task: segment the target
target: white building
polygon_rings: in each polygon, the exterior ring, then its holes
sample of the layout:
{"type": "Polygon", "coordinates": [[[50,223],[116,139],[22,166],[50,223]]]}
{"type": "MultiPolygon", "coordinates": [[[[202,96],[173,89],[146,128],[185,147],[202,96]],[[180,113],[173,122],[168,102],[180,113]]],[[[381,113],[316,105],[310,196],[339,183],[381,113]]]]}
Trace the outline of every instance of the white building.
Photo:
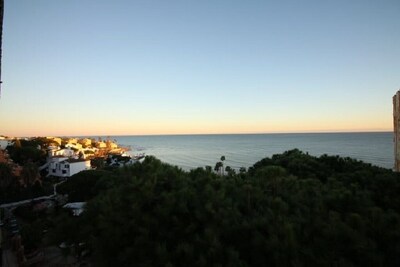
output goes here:
{"type": "Polygon", "coordinates": [[[69,177],[84,170],[86,170],[91,169],[90,160],[78,159],[72,159],[65,157],[53,157],[52,159],[51,157],[51,161],[49,164],[49,175],[60,177],[69,177]]]}
{"type": "Polygon", "coordinates": [[[14,140],[0,139],[0,149],[4,149],[2,150],[6,149],[7,146],[12,145],[13,145],[14,142],[12,141],[14,140]]]}
{"type": "Polygon", "coordinates": [[[86,202],[71,202],[73,203],[68,203],[63,206],[63,208],[70,209],[72,212],[73,216],[79,216],[84,212],[86,204],[86,202]]]}
{"type": "Polygon", "coordinates": [[[10,146],[14,144],[14,140],[9,138],[4,138],[6,137],[1,136],[0,141],[0,149],[6,149],[7,146],[10,146]]]}
{"type": "Polygon", "coordinates": [[[56,143],[60,146],[62,143],[62,139],[58,137],[45,137],[48,139],[54,142],[55,143],[56,143]]]}
{"type": "Polygon", "coordinates": [[[72,157],[76,156],[76,155],[75,151],[70,148],[64,148],[66,149],[53,150],[52,152],[52,156],[59,156],[68,157],[72,157]]]}
{"type": "Polygon", "coordinates": [[[97,142],[96,145],[97,148],[107,148],[107,144],[105,142],[101,141],[99,142],[97,142]]]}
{"type": "Polygon", "coordinates": [[[78,143],[69,143],[65,145],[65,148],[70,148],[78,150],[82,149],[82,145],[78,143]]]}
{"type": "Polygon", "coordinates": [[[92,140],[88,138],[84,138],[79,140],[78,139],[78,144],[79,142],[82,146],[89,147],[92,145],[92,140]]]}

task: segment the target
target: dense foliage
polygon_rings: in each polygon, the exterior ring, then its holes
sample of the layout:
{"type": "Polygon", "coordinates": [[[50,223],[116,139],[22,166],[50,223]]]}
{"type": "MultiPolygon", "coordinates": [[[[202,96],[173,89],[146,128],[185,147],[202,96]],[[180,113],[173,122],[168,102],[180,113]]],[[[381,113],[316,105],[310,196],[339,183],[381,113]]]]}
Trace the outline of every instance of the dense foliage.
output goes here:
{"type": "Polygon", "coordinates": [[[163,163],[152,157],[146,157],[145,161],[109,174],[104,172],[95,185],[97,194],[87,205],[85,213],[80,218],[63,217],[55,230],[59,241],[73,243],[84,242],[90,247],[97,266],[400,266],[400,177],[396,173],[351,159],[329,156],[313,157],[296,149],[258,162],[246,172],[222,176],[201,168],[188,172],[163,163]]]}
{"type": "Polygon", "coordinates": [[[46,183],[42,183],[36,166],[32,163],[26,163],[23,167],[20,176],[15,176],[12,167],[8,164],[4,163],[0,163],[0,204],[16,201],[23,200],[36,197],[51,194],[52,186],[46,183]]]}
{"type": "Polygon", "coordinates": [[[100,178],[110,173],[109,172],[100,170],[91,170],[89,171],[83,171],[76,174],[69,178],[67,182],[60,184],[57,188],[57,193],[62,194],[68,194],[68,198],[70,202],[79,202],[86,201],[92,198],[98,194],[98,189],[100,185],[96,186],[96,185],[100,178]]]}
{"type": "Polygon", "coordinates": [[[7,150],[12,160],[16,163],[23,165],[28,162],[33,162],[37,164],[37,165],[41,165],[45,163],[47,154],[45,148],[53,143],[52,141],[42,137],[38,137],[30,140],[18,139],[14,140],[14,144],[7,147],[7,150]]]}
{"type": "Polygon", "coordinates": [[[18,186],[18,183],[16,179],[13,174],[12,167],[5,163],[1,163],[0,161],[0,201],[3,201],[2,202],[6,199],[8,199],[14,196],[14,192],[18,186]]]}
{"type": "Polygon", "coordinates": [[[7,152],[12,161],[0,163],[0,202],[5,203],[37,197],[52,193],[52,186],[50,181],[45,181],[41,175],[38,167],[46,163],[46,148],[50,145],[52,145],[52,141],[42,137],[38,137],[29,140],[19,139],[15,139],[12,145],[7,146],[7,152]]]}

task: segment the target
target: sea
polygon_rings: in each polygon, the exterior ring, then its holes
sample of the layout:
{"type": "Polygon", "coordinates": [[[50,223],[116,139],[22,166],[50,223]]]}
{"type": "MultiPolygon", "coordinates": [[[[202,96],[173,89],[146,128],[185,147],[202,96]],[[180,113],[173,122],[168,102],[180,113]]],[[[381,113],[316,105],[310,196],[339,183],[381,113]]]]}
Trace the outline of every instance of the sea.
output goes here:
{"type": "Polygon", "coordinates": [[[179,167],[185,170],[208,166],[214,167],[216,162],[220,161],[221,155],[226,157],[224,165],[237,169],[243,167],[247,168],[264,158],[296,148],[315,156],[324,154],[355,158],[374,165],[386,168],[393,168],[394,160],[393,132],[365,132],[361,133],[308,133],[266,134],[232,134],[210,135],[162,135],[140,136],[109,136],[114,139],[122,146],[127,146],[131,148],[130,155],[143,154],[152,155],[165,162],[179,167]]]}

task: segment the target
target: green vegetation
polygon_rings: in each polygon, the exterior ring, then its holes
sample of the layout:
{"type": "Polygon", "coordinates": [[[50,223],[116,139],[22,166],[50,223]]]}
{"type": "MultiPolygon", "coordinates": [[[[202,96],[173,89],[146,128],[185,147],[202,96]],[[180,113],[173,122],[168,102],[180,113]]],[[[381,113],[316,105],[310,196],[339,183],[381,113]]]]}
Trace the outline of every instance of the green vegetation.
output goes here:
{"type": "Polygon", "coordinates": [[[14,176],[12,172],[12,169],[10,165],[4,163],[0,163],[0,201],[11,197],[14,195],[13,193],[18,186],[18,183],[14,176]]]}
{"type": "Polygon", "coordinates": [[[41,177],[38,167],[46,162],[46,148],[50,145],[52,145],[52,141],[41,137],[28,140],[20,139],[14,139],[14,144],[7,147],[7,151],[12,161],[11,163],[0,163],[0,202],[5,203],[37,197],[52,193],[52,185],[41,177]],[[17,165],[13,164],[12,162],[19,164],[17,165]]]}
{"type": "Polygon", "coordinates": [[[69,178],[67,182],[59,185],[57,188],[58,193],[63,194],[68,194],[68,198],[70,202],[79,202],[86,201],[92,198],[97,195],[102,185],[98,182],[100,177],[106,176],[111,173],[101,170],[90,170],[88,171],[83,171],[76,174],[69,178]]]}
{"type": "Polygon", "coordinates": [[[24,247],[27,252],[31,251],[37,248],[39,245],[43,236],[42,231],[43,231],[41,222],[38,220],[31,224],[24,224],[21,229],[21,236],[24,243],[24,247]]]}
{"type": "Polygon", "coordinates": [[[5,203],[37,197],[45,195],[49,195],[52,191],[52,185],[47,182],[42,182],[39,174],[36,165],[32,163],[26,163],[23,167],[20,176],[14,176],[11,165],[4,163],[0,163],[0,203],[5,203]]]}
{"type": "Polygon", "coordinates": [[[32,162],[38,164],[36,165],[41,165],[45,163],[47,154],[45,148],[52,144],[52,141],[42,137],[38,137],[30,140],[18,139],[14,140],[14,145],[8,146],[7,150],[11,158],[15,163],[23,165],[28,162],[32,162]]]}
{"type": "MultiPolygon", "coordinates": [[[[73,217],[62,214],[56,220],[52,235],[56,243],[66,242],[75,245],[82,242],[91,250],[96,266],[400,266],[400,177],[397,173],[352,159],[330,156],[313,157],[298,150],[292,150],[282,154],[261,160],[247,171],[242,168],[238,174],[228,168],[226,176],[217,175],[208,167],[185,172],[178,168],[161,162],[153,157],[146,157],[144,161],[112,172],[82,173],[82,183],[91,188],[90,194],[75,198],[81,200],[93,197],[87,204],[86,210],[81,217],[73,217]]],[[[72,195],[79,191],[82,184],[72,179],[62,186],[72,195]]]]}

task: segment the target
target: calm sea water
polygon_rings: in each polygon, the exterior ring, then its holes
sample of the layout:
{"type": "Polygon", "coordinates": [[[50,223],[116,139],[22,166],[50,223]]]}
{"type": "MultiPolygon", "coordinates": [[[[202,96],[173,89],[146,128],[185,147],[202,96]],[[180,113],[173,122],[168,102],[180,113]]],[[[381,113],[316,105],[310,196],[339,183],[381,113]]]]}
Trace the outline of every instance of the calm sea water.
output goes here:
{"type": "Polygon", "coordinates": [[[225,164],[234,168],[247,167],[266,157],[292,149],[297,148],[312,155],[318,156],[324,154],[346,156],[354,158],[386,168],[392,168],[394,160],[393,151],[393,134],[389,132],[381,132],[377,133],[318,133],[296,134],[249,134],[227,135],[178,135],[156,136],[115,136],[110,138],[116,139],[118,143],[132,148],[131,154],[144,153],[148,155],[153,155],[165,162],[175,165],[187,170],[208,165],[213,167],[223,154],[226,158],[225,164]]]}

